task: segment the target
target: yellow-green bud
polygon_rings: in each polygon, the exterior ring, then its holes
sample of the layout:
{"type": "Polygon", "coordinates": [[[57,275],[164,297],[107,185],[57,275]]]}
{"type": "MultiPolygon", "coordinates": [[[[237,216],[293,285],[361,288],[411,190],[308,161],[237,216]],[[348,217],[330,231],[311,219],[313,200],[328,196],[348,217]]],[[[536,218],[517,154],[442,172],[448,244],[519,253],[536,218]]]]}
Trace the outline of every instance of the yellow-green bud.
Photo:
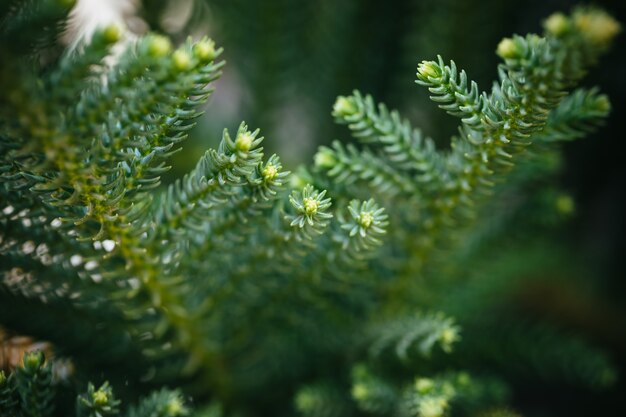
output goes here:
{"type": "Polygon", "coordinates": [[[469,374],[465,372],[462,372],[458,374],[457,379],[458,384],[462,386],[469,386],[471,382],[471,378],[469,374]]]}
{"type": "Polygon", "coordinates": [[[214,59],[216,54],[214,41],[210,39],[203,39],[195,44],[193,47],[193,52],[196,58],[203,62],[208,62],[214,59]]]}
{"type": "Polygon", "coordinates": [[[44,360],[44,356],[42,352],[40,351],[32,351],[34,352],[29,352],[25,353],[24,358],[24,367],[27,368],[36,368],[43,364],[44,360]]]}
{"type": "Polygon", "coordinates": [[[365,384],[359,383],[353,386],[351,391],[352,395],[353,398],[358,401],[358,400],[362,400],[366,399],[369,395],[369,390],[365,384]]]}
{"type": "Polygon", "coordinates": [[[453,385],[449,382],[444,382],[441,387],[441,391],[445,396],[450,397],[454,396],[456,391],[453,385]]]}
{"type": "Polygon", "coordinates": [[[304,188],[307,184],[307,179],[297,173],[295,173],[289,176],[289,182],[290,188],[295,189],[300,189],[304,188]]]}
{"type": "Polygon", "coordinates": [[[356,113],[358,109],[357,108],[353,101],[348,98],[344,96],[339,96],[333,106],[333,114],[340,116],[347,116],[356,113]]]}
{"type": "Polygon", "coordinates": [[[415,383],[415,388],[418,393],[422,394],[426,394],[430,392],[434,387],[434,383],[432,379],[426,378],[418,378],[415,383]]]}
{"type": "Polygon", "coordinates": [[[580,10],[573,14],[574,25],[581,33],[585,37],[592,43],[601,46],[606,46],[621,29],[620,24],[608,14],[602,10],[592,9],[587,10],[580,10]]]}
{"type": "Polygon", "coordinates": [[[110,43],[114,43],[120,40],[123,32],[122,28],[116,24],[110,24],[105,27],[102,33],[104,38],[105,42],[110,43]]]}
{"type": "Polygon", "coordinates": [[[173,417],[181,415],[185,412],[185,408],[180,399],[176,398],[175,398],[171,400],[170,400],[166,406],[166,411],[167,415],[173,417]]]}
{"type": "Polygon", "coordinates": [[[443,345],[444,349],[445,350],[449,349],[452,344],[457,341],[458,337],[458,333],[455,329],[447,328],[441,332],[440,336],[440,340],[443,345]]]}
{"type": "Polygon", "coordinates": [[[372,213],[370,212],[364,212],[360,213],[357,220],[360,226],[366,229],[370,227],[374,221],[374,217],[372,213]]]}
{"type": "Polygon", "coordinates": [[[558,196],[556,200],[556,208],[559,213],[565,215],[569,215],[573,213],[575,209],[575,205],[574,201],[572,197],[566,194],[561,194],[563,195],[558,196]]]}
{"type": "Polygon", "coordinates": [[[319,201],[313,198],[304,198],[303,202],[305,213],[308,215],[312,215],[316,213],[318,209],[319,205],[319,201]]]}
{"type": "Polygon", "coordinates": [[[508,59],[517,57],[519,52],[518,47],[514,40],[510,38],[505,38],[500,41],[497,47],[496,53],[501,57],[505,59],[508,59]]]}
{"type": "Polygon", "coordinates": [[[272,181],[278,174],[278,169],[272,164],[268,164],[263,168],[262,173],[263,179],[266,181],[272,181]]]}
{"type": "Polygon", "coordinates": [[[442,417],[444,414],[448,404],[444,398],[436,398],[426,398],[421,401],[419,405],[419,417],[442,417]]]}
{"type": "Polygon", "coordinates": [[[314,162],[315,166],[322,168],[330,168],[334,166],[337,162],[333,154],[329,149],[323,148],[316,153],[314,157],[314,162]]]}
{"type": "Polygon", "coordinates": [[[310,392],[306,391],[302,391],[297,394],[295,401],[296,407],[299,411],[307,411],[311,410],[315,407],[317,402],[315,397],[310,392]]]}
{"type": "Polygon", "coordinates": [[[171,50],[171,42],[167,37],[159,35],[154,35],[150,40],[148,44],[148,52],[151,56],[156,57],[162,57],[168,54],[171,50]]]}
{"type": "Polygon", "coordinates": [[[7,378],[4,372],[5,371],[0,370],[0,386],[1,386],[6,382],[7,378]]]}
{"type": "Polygon", "coordinates": [[[437,63],[433,61],[422,61],[418,66],[417,70],[419,75],[428,78],[436,78],[440,76],[441,72],[439,67],[437,63]]]}
{"type": "Polygon", "coordinates": [[[609,112],[611,109],[611,104],[609,98],[605,95],[601,95],[596,99],[595,106],[595,107],[598,111],[603,112],[609,112]]]}
{"type": "Polygon", "coordinates": [[[570,28],[570,21],[564,14],[560,13],[554,13],[546,19],[544,23],[544,27],[547,32],[555,36],[560,36],[566,33],[570,28]]]}
{"type": "Polygon", "coordinates": [[[98,406],[102,406],[108,403],[109,399],[107,393],[101,389],[93,393],[93,400],[94,404],[98,406]]]}
{"type": "Polygon", "coordinates": [[[249,132],[245,131],[247,132],[241,133],[243,134],[238,135],[235,141],[235,145],[236,149],[240,151],[245,152],[249,151],[251,147],[254,140],[254,139],[253,135],[249,132]]]}
{"type": "Polygon", "coordinates": [[[172,61],[175,69],[179,71],[185,71],[189,70],[192,66],[192,62],[190,54],[186,50],[179,49],[174,52],[172,56],[172,61]]]}

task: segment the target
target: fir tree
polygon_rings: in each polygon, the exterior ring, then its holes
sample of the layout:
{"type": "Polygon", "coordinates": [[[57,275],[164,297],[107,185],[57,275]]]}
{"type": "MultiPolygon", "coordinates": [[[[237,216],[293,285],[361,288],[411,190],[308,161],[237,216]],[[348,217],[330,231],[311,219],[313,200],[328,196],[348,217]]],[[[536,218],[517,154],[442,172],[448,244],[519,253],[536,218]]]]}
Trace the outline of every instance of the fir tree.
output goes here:
{"type": "MultiPolygon", "coordinates": [[[[118,26],[104,27],[77,50],[59,52],[53,45],[72,4],[62,0],[10,1],[0,6],[0,187],[1,203],[0,226],[0,322],[13,332],[52,342],[57,356],[71,358],[75,372],[68,376],[59,371],[58,361],[37,352],[26,353],[13,371],[0,373],[0,413],[12,416],[143,416],[298,414],[309,416],[390,415],[516,415],[506,407],[512,390],[505,379],[518,362],[535,370],[551,364],[552,376],[603,388],[615,380],[613,365],[603,352],[556,329],[524,320],[512,311],[492,306],[513,324],[504,330],[498,317],[485,317],[476,306],[505,284],[472,278],[451,292],[463,269],[498,240],[499,233],[525,205],[501,207],[508,194],[556,171],[560,141],[580,138],[600,124],[611,108],[607,97],[596,90],[575,87],[608,48],[620,25],[601,9],[578,8],[569,16],[558,13],[545,20],[545,34],[507,37],[497,46],[499,79],[485,92],[463,71],[441,57],[419,64],[416,83],[426,88],[439,106],[461,122],[449,149],[441,149],[399,114],[360,92],[338,97],[331,112],[338,124],[347,126],[356,143],[320,147],[313,164],[289,174],[276,155],[264,155],[262,133],[242,122],[235,131],[224,130],[218,148],[207,150],[190,172],[167,186],[159,179],[201,112],[223,67],[220,48],[210,38],[189,39],[176,48],[167,37],[150,33],[128,44],[113,64],[105,60],[124,33],[118,26]],[[492,351],[503,346],[523,347],[523,338],[536,337],[536,355],[521,347],[517,358],[500,358],[492,351]],[[77,385],[73,412],[59,386],[71,381],[77,385]],[[551,356],[554,344],[564,355],[551,356]],[[487,357],[490,366],[475,366],[487,357]]],[[[571,211],[571,202],[564,195],[544,194],[557,216],[571,211]]]]}

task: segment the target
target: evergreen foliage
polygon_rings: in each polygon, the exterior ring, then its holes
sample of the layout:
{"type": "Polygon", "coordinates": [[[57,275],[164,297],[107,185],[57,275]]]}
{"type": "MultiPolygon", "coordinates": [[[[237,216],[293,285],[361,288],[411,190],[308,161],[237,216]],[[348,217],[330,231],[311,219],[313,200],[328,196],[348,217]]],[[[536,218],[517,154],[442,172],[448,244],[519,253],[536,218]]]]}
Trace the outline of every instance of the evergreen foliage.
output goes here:
{"type": "MultiPolygon", "coordinates": [[[[0,273],[0,323],[14,331],[52,342],[60,355],[75,361],[74,382],[107,380],[75,396],[75,415],[95,417],[267,415],[340,416],[359,415],[441,417],[448,415],[516,415],[506,407],[511,389],[504,380],[512,367],[553,361],[556,378],[571,375],[583,385],[609,386],[615,379],[611,361],[598,349],[549,327],[527,325],[516,311],[478,305],[504,285],[460,276],[475,254],[497,241],[508,221],[527,205],[497,206],[511,193],[557,171],[558,142],[580,138],[602,124],[610,109],[608,98],[594,89],[575,88],[620,29],[616,21],[602,10],[579,8],[569,16],[554,14],[545,22],[545,34],[507,37],[496,48],[503,61],[491,90],[484,91],[451,61],[424,61],[417,67],[417,84],[426,87],[439,107],[460,120],[459,132],[444,151],[400,115],[359,92],[337,98],[331,113],[339,125],[346,125],[357,143],[320,147],[312,166],[287,173],[276,155],[265,156],[261,133],[242,122],[233,135],[226,128],[216,149],[208,149],[189,173],[168,185],[161,185],[161,175],[200,115],[222,68],[221,51],[210,38],[188,39],[176,48],[166,36],[150,33],[129,44],[113,62],[105,60],[124,33],[115,25],[103,28],[78,50],[59,53],[49,46],[61,30],[70,4],[64,0],[16,1],[0,6],[0,273]],[[500,346],[513,346],[520,355],[499,360],[492,351],[500,346]],[[16,31],[29,33],[21,43],[14,42],[16,31]],[[537,355],[525,348],[525,342],[536,343],[537,355]],[[485,357],[493,359],[485,368],[476,365],[485,357]],[[541,356],[556,344],[559,354],[541,356]],[[502,329],[503,316],[515,324],[502,329]],[[195,413],[185,395],[194,396],[195,413]],[[573,372],[567,364],[581,360],[573,372]]],[[[67,399],[59,394],[61,383],[41,351],[29,352],[13,372],[0,372],[0,414],[14,417],[68,415],[67,399]]],[[[552,212],[571,212],[571,201],[548,193],[552,212]]],[[[503,271],[494,271],[494,281],[506,279],[503,271]]]]}

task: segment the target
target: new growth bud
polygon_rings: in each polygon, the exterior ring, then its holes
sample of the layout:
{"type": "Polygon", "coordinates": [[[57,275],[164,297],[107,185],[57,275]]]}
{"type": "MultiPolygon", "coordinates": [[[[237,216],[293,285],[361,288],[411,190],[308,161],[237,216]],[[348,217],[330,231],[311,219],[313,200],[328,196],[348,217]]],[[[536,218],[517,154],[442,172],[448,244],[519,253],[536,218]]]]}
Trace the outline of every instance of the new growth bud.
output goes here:
{"type": "Polygon", "coordinates": [[[419,75],[425,78],[437,78],[441,75],[441,71],[437,63],[433,61],[422,61],[418,66],[417,70],[419,75]]]}
{"type": "Polygon", "coordinates": [[[358,217],[357,221],[361,227],[365,229],[369,228],[372,224],[374,220],[374,217],[372,213],[368,211],[369,212],[361,212],[358,217]]]}
{"type": "Polygon", "coordinates": [[[415,388],[418,393],[423,394],[427,394],[432,391],[434,387],[434,383],[432,379],[426,378],[418,378],[415,382],[415,388]]]}
{"type": "Polygon", "coordinates": [[[174,52],[172,56],[172,60],[174,67],[177,71],[185,71],[189,70],[192,66],[192,60],[190,55],[186,50],[179,49],[174,52]]]}
{"type": "Polygon", "coordinates": [[[503,38],[497,47],[496,53],[501,57],[505,59],[512,59],[518,57],[519,51],[518,46],[513,39],[509,38],[503,38]]]}
{"type": "Polygon", "coordinates": [[[104,390],[100,389],[99,390],[93,393],[93,403],[98,406],[102,406],[108,403],[109,399],[107,394],[104,390]]]}
{"type": "Polygon", "coordinates": [[[314,198],[304,198],[303,203],[304,209],[306,214],[310,216],[315,214],[317,211],[319,207],[319,201],[314,198]]]}
{"type": "Polygon", "coordinates": [[[419,417],[443,417],[449,402],[445,398],[435,397],[431,398],[426,398],[421,401],[419,407],[419,417]]]}
{"type": "Polygon", "coordinates": [[[268,164],[263,168],[262,173],[263,179],[266,181],[271,181],[277,177],[278,173],[278,169],[272,164],[268,164]]]}
{"type": "Polygon", "coordinates": [[[171,50],[171,42],[167,37],[159,35],[154,35],[149,41],[147,47],[148,53],[155,58],[162,57],[168,54],[171,50]]]}
{"type": "Polygon", "coordinates": [[[555,36],[560,36],[566,33],[570,29],[571,25],[570,21],[564,14],[560,13],[554,13],[546,19],[544,23],[544,27],[547,32],[555,36]]]}
{"type": "Polygon", "coordinates": [[[323,146],[314,156],[314,163],[316,167],[323,168],[330,168],[334,166],[337,162],[333,153],[331,150],[323,146]]]}
{"type": "Polygon", "coordinates": [[[102,32],[104,40],[108,43],[113,43],[118,42],[121,38],[123,31],[122,27],[116,24],[111,24],[106,26],[102,32]]]}
{"type": "Polygon", "coordinates": [[[209,39],[203,39],[196,43],[193,47],[193,52],[196,58],[203,62],[208,62],[213,60],[216,56],[215,44],[213,40],[209,39]]]}
{"type": "Polygon", "coordinates": [[[186,409],[183,404],[179,398],[173,398],[167,403],[166,408],[166,415],[172,417],[180,416],[181,415],[186,414],[186,409]]]}
{"type": "Polygon", "coordinates": [[[344,96],[339,96],[333,106],[333,113],[334,115],[343,117],[348,116],[357,112],[357,108],[353,101],[349,98],[344,96]]]}
{"type": "Polygon", "coordinates": [[[573,14],[574,26],[578,29],[585,38],[595,45],[603,47],[607,46],[610,42],[621,30],[620,24],[617,21],[604,11],[595,9],[580,9],[573,14]]]}
{"type": "Polygon", "coordinates": [[[253,135],[249,132],[247,131],[243,133],[239,135],[238,135],[235,141],[235,146],[238,151],[246,152],[250,150],[251,147],[254,140],[254,139],[253,135]]]}

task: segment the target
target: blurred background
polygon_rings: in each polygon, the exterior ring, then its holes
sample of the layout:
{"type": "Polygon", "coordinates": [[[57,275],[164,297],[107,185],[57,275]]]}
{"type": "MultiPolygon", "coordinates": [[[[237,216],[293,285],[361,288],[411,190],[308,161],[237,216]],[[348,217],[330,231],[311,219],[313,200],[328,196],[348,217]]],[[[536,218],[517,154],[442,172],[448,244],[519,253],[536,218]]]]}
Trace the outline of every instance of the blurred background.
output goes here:
{"type": "MultiPolygon", "coordinates": [[[[187,37],[208,34],[225,50],[222,56],[227,62],[222,78],[215,85],[216,90],[184,150],[175,157],[170,179],[187,172],[206,148],[217,143],[225,126],[233,131],[242,120],[263,132],[266,150],[278,153],[289,170],[310,163],[317,147],[335,139],[350,140],[347,128],[335,125],[330,114],[336,96],[350,94],[355,88],[399,111],[444,148],[456,131],[458,122],[431,103],[425,90],[414,83],[416,65],[422,60],[435,59],[438,53],[446,60],[452,59],[486,90],[497,76],[497,59],[494,50],[501,37],[541,31],[541,21],[555,11],[569,12],[578,2],[559,0],[340,0],[270,0],[262,1],[228,0],[176,0],[112,1],[82,0],[85,10],[95,7],[115,10],[110,13],[86,13],[82,18],[121,20],[131,30],[140,33],[148,29],[166,33],[178,43],[187,37]]],[[[517,373],[511,373],[516,391],[514,405],[535,415],[601,416],[626,416],[626,406],[620,393],[626,392],[626,275],[624,259],[626,244],[626,158],[621,151],[625,133],[626,59],[623,32],[610,52],[583,82],[588,86],[597,86],[610,97],[614,109],[605,126],[585,139],[566,143],[555,186],[574,200],[573,215],[557,227],[550,228],[549,239],[525,241],[527,253],[540,255],[508,262],[507,268],[537,276],[515,296],[526,312],[582,337],[605,350],[618,369],[618,383],[607,390],[589,391],[517,373]],[[526,264],[535,262],[538,266],[534,270],[526,264]],[[559,277],[544,278],[552,272],[559,277]]],[[[622,23],[626,24],[626,2],[621,0],[589,2],[607,10],[622,23]]]]}

